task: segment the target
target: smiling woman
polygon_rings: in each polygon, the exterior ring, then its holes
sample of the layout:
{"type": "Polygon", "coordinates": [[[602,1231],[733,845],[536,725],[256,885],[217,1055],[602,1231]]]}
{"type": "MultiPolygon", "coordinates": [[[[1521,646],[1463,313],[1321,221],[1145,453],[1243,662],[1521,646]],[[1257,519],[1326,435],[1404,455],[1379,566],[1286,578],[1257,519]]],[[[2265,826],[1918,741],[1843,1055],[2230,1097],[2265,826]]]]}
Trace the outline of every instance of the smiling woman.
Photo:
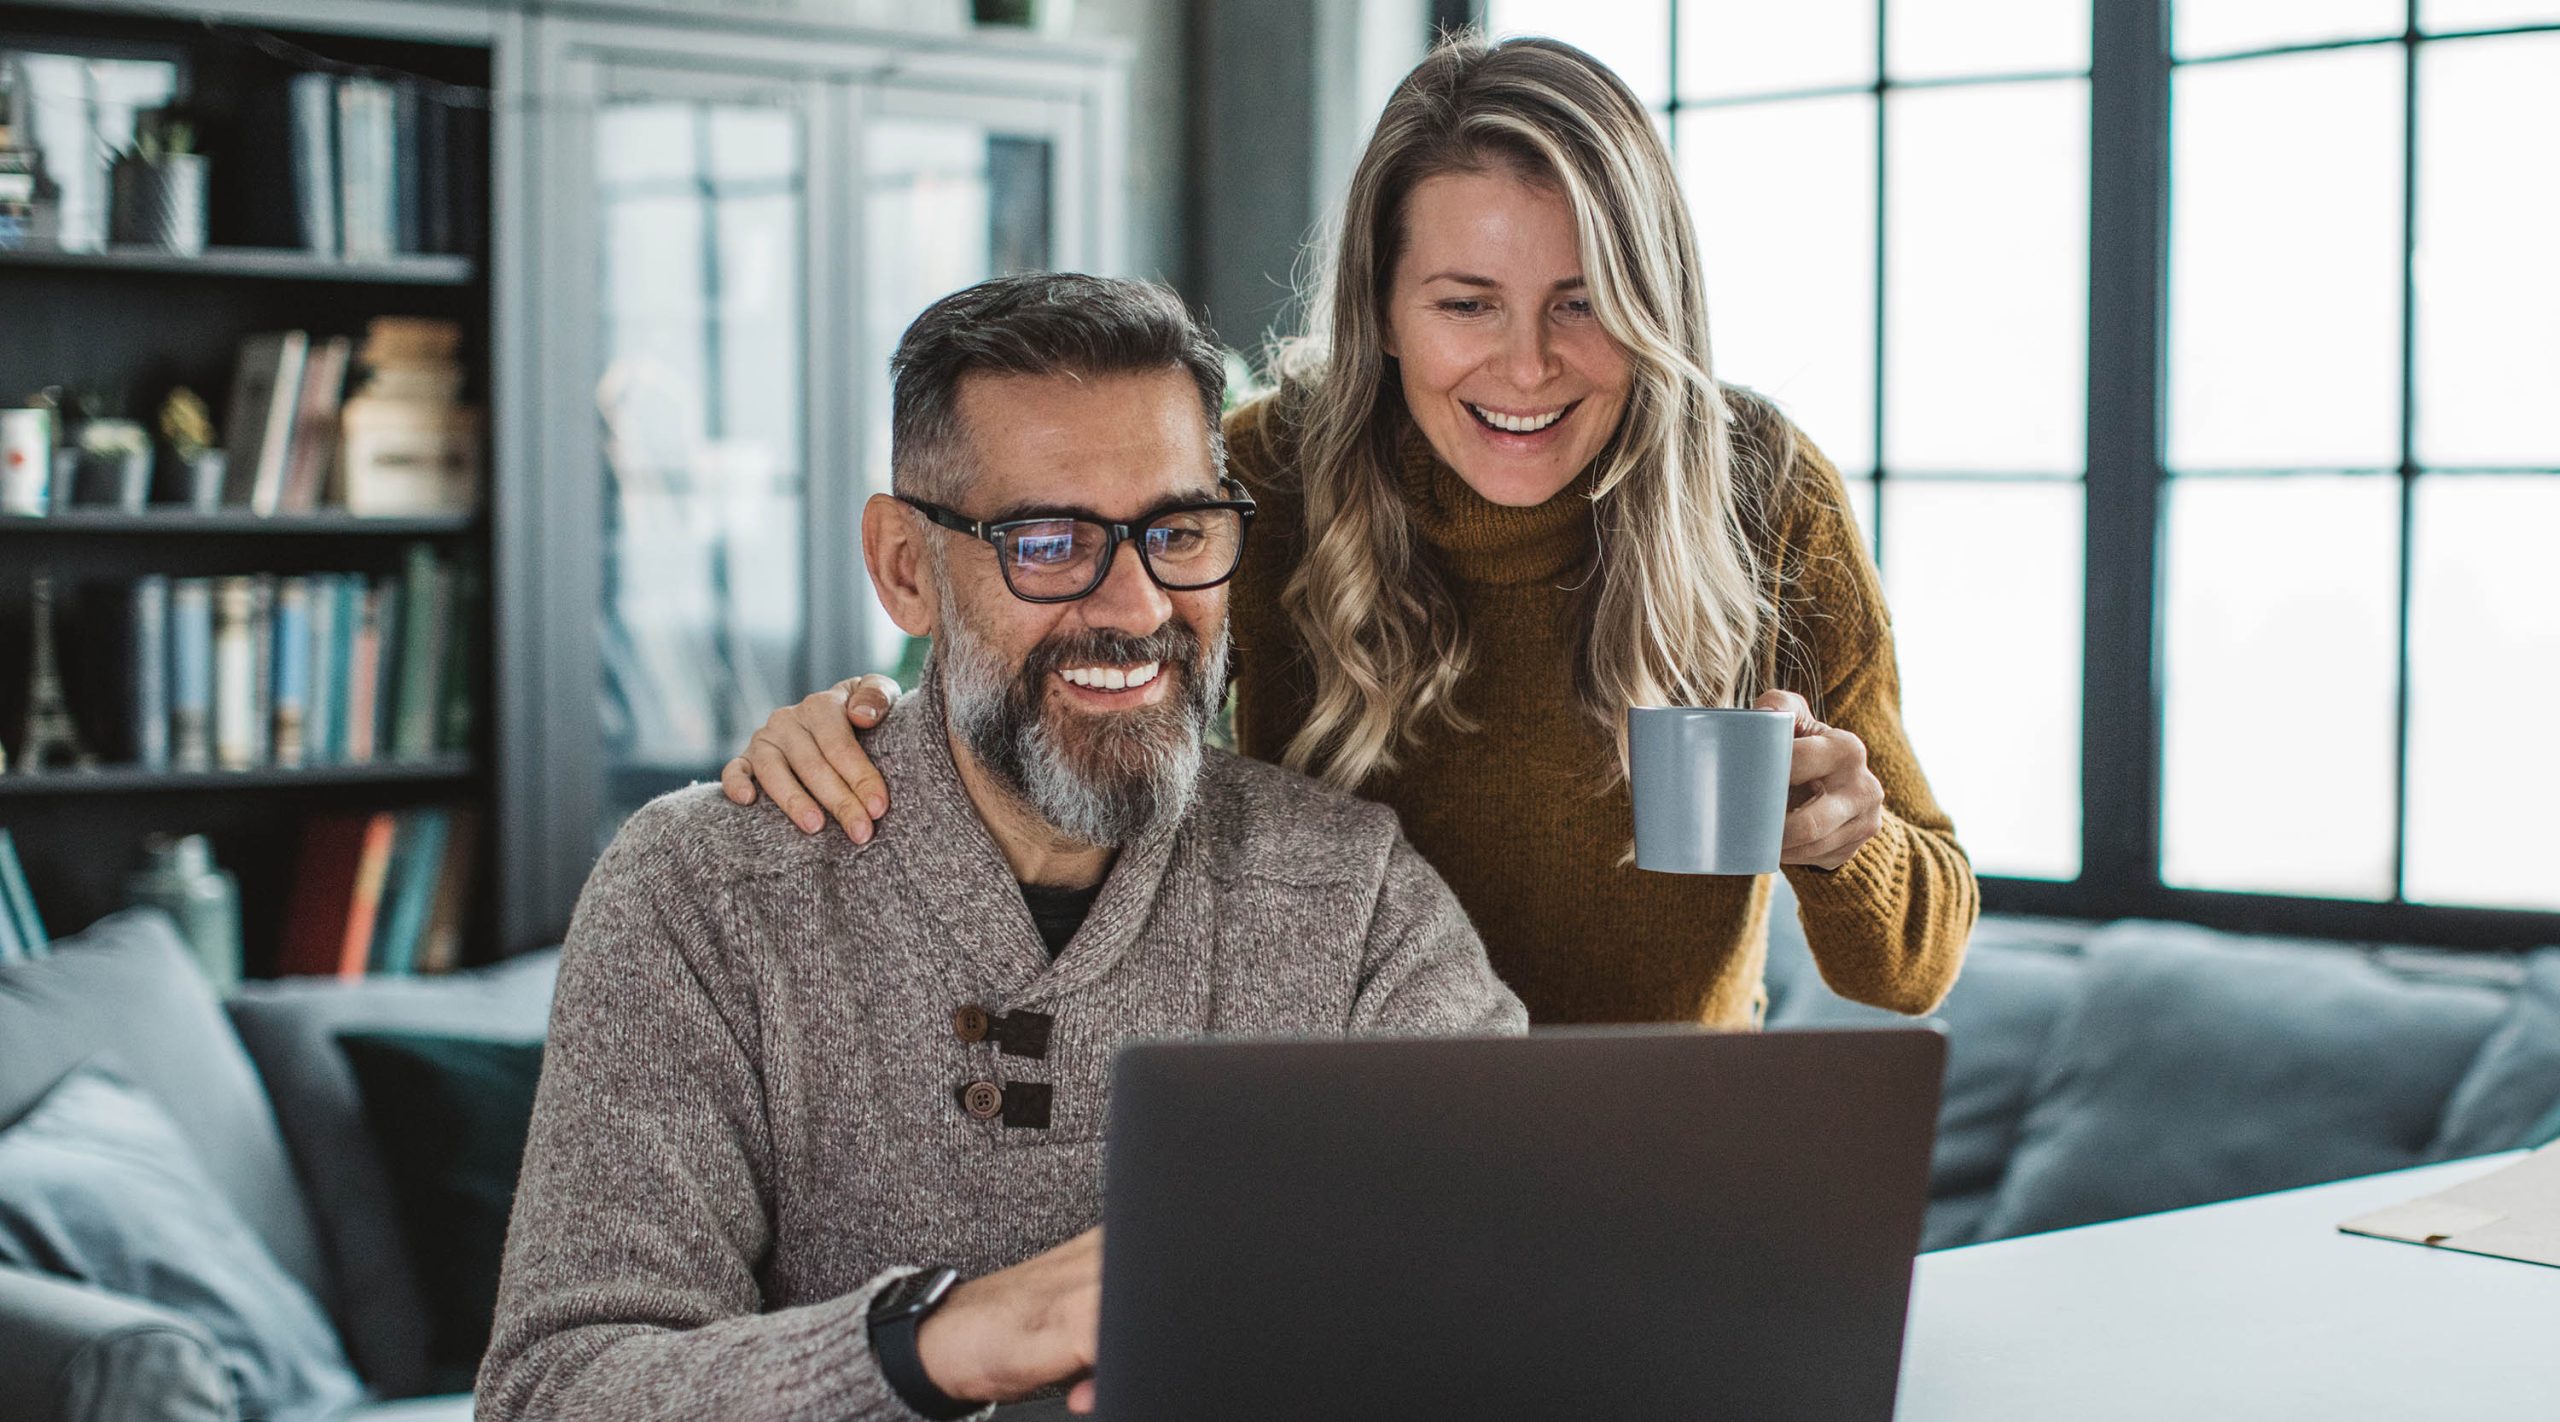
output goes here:
{"type": "MultiPolygon", "coordinates": [[[[1632,867],[1624,724],[1632,706],[1776,706],[1796,715],[1783,859],[1824,977],[1844,994],[1909,1013],[1929,1010],[1951,984],[1978,905],[1974,877],[1904,737],[1889,618],[1838,472],[1763,400],[1714,379],[1696,240],[1661,134],[1625,83],[1582,51],[1547,39],[1447,41],[1397,87],[1355,172],[1310,334],[1283,350],[1280,390],[1227,416],[1229,471],[1261,511],[1231,588],[1238,747],[1388,804],[1477,924],[1493,964],[1541,1022],[1676,1021],[1747,1027],[1761,1004],[1767,886],[1756,878],[1649,874],[1632,867]]],[[[760,785],[812,828],[821,802],[863,835],[885,800],[848,726],[869,726],[887,700],[879,683],[847,683],[777,713],[723,780],[742,801],[760,785]]]]}

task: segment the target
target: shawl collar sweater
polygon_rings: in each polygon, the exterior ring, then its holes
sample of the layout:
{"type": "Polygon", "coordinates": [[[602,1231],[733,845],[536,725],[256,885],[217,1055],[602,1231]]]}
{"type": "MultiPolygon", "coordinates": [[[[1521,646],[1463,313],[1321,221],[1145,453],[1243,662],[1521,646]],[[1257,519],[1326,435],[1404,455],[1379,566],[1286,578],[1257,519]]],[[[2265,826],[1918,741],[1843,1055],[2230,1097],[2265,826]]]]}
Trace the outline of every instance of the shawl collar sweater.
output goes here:
{"type": "Polygon", "coordinates": [[[868,846],[797,832],[771,804],[736,807],[707,785],[661,797],[632,817],[599,862],[582,894],[567,941],[479,1399],[482,1419],[903,1419],[867,1348],[865,1314],[876,1290],[912,1269],[944,1264],[981,1276],[1059,1244],[1099,1221],[1107,1077],[1114,1048],[1133,1039],[1179,1035],[1512,1031],[1526,1021],[1446,887],[1400,836],[1392,813],[1268,766],[1212,751],[1184,817],[1120,851],[1088,919],[1054,962],[1037,936],[1013,877],[958,780],[938,696],[911,694],[865,740],[899,807],[868,846]],[[955,1031],[955,1009],[1052,1017],[1044,1052],[1029,1057],[955,1031]],[[962,1100],[980,1082],[1003,1097],[1004,1114],[981,1120],[962,1100]],[[1047,1125],[1012,1119],[1044,1087],[1047,1125]]]}

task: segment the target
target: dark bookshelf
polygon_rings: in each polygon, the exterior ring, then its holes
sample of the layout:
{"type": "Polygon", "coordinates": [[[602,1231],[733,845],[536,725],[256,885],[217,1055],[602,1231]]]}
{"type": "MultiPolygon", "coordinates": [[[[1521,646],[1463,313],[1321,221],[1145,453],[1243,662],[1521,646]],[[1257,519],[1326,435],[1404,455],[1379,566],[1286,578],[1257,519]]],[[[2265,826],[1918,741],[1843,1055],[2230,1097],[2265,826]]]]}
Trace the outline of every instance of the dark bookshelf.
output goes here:
{"type": "MultiPolygon", "coordinates": [[[[11,830],[47,925],[64,936],[124,904],[124,883],[150,833],[203,833],[240,884],[245,968],[252,977],[271,972],[307,824],[315,817],[449,806],[496,825],[495,628],[500,624],[491,516],[485,513],[371,519],[340,510],[263,516],[230,507],[210,514],[162,503],[138,512],[100,506],[0,518],[0,739],[10,763],[0,778],[0,825],[11,830]],[[465,749],[424,758],[181,772],[122,763],[28,775],[20,768],[28,698],[31,579],[48,573],[57,594],[55,637],[73,682],[82,662],[126,646],[111,615],[89,622],[92,592],[111,611],[116,586],[148,573],[176,578],[337,573],[392,577],[415,542],[479,571],[478,609],[448,633],[470,639],[471,730],[465,749]]],[[[446,194],[468,220],[410,244],[446,249],[350,260],[333,253],[283,248],[266,196],[290,184],[292,153],[268,146],[256,121],[308,56],[325,56],[325,72],[408,77],[458,93],[488,90],[497,64],[491,40],[428,23],[404,33],[396,7],[299,7],[256,28],[210,24],[206,7],[0,0],[0,47],[171,60],[180,66],[179,96],[211,161],[207,247],[196,255],[121,247],[79,251],[23,246],[0,252],[0,404],[55,386],[102,394],[156,434],[159,407],[174,386],[188,386],[225,422],[240,343],[251,334],[289,330],[361,339],[373,317],[402,316],[451,321],[462,330],[463,400],[487,410],[494,427],[489,147],[459,146],[446,194]]],[[[493,828],[479,834],[463,961],[495,957],[499,864],[493,828]]],[[[72,686],[82,736],[101,757],[130,756],[128,729],[72,686]]],[[[483,505],[494,502],[494,459],[484,472],[483,505]]],[[[170,496],[165,450],[159,496],[170,496]]]]}
{"type": "Polygon", "coordinates": [[[260,515],[239,508],[207,514],[178,508],[152,509],[139,513],[99,508],[76,508],[41,516],[0,516],[0,536],[24,535],[245,536],[331,536],[429,538],[469,535],[480,529],[479,515],[365,516],[339,511],[292,514],[260,515]]]}
{"type": "Polygon", "coordinates": [[[426,787],[442,783],[463,787],[473,778],[475,767],[469,755],[453,754],[415,760],[223,770],[181,771],[121,765],[0,774],[0,798],[28,798],[135,793],[161,793],[386,785],[426,787]]]}
{"type": "Polygon", "coordinates": [[[0,247],[0,266],[107,271],[128,273],[391,285],[464,286],[476,280],[476,265],[469,257],[455,254],[404,254],[373,260],[352,260],[293,248],[211,247],[198,254],[186,255],[153,249],[111,247],[101,251],[74,251],[30,245],[16,248],[0,247]]]}

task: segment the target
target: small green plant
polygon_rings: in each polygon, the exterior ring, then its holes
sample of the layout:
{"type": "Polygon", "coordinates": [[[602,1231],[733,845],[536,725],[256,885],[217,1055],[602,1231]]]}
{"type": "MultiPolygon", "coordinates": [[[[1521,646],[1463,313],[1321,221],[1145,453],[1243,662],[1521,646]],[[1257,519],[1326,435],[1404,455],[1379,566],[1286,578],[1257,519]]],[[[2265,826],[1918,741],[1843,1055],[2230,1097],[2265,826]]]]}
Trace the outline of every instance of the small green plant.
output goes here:
{"type": "Polygon", "coordinates": [[[212,450],[215,445],[216,434],[206,402],[189,388],[181,386],[172,390],[162,406],[159,417],[159,430],[182,460],[192,461],[212,450]]]}
{"type": "Polygon", "coordinates": [[[194,152],[195,132],[192,122],[176,109],[148,110],[137,116],[132,154],[146,162],[157,162],[167,157],[190,154],[194,152]]]}

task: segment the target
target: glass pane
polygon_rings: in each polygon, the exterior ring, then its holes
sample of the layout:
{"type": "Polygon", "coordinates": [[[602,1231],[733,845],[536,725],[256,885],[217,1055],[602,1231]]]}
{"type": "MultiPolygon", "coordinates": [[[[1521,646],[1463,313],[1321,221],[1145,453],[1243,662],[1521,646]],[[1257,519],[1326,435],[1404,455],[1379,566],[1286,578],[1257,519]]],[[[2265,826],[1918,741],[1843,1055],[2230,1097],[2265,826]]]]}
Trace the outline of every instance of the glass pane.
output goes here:
{"type": "MultiPolygon", "coordinates": [[[[876,117],[865,123],[864,336],[866,468],[869,491],[890,489],[890,357],[906,328],[927,305],[956,290],[1002,272],[1047,268],[1050,262],[1054,152],[1047,138],[999,133],[983,123],[939,118],[876,117]]],[[[869,605],[869,639],[879,670],[894,670],[906,637],[874,599],[869,605]]]]}
{"type": "Polygon", "coordinates": [[[803,118],[788,108],[632,98],[606,102],[595,115],[603,367],[596,386],[605,468],[600,707],[610,775],[600,839],[647,798],[712,774],[768,711],[805,687],[803,368],[803,118]]]}
{"type": "Polygon", "coordinates": [[[2166,566],[2163,873],[2179,887],[2382,900],[2392,892],[2399,486],[2396,478],[2307,475],[2289,478],[2172,480],[2168,493],[2166,566]]]}
{"type": "Polygon", "coordinates": [[[2174,79],[2169,408],[2171,463],[2180,468],[2396,468],[2399,458],[2402,261],[2403,51],[2382,47],[2179,70],[2174,79]]]}
{"type": "Polygon", "coordinates": [[[1496,36],[1541,35],[1559,39],[1582,49],[1617,72],[1644,105],[1657,108],[1667,102],[1670,92],[1670,0],[1618,0],[1596,5],[1587,0],[1490,0],[1485,9],[1487,29],[1496,36]]]}
{"type": "Polygon", "coordinates": [[[1679,76],[1683,95],[1700,98],[1870,84],[1876,79],[1877,0],[1791,0],[1785,4],[1758,3],[1754,0],[1684,0],[1680,7],[1679,76]]]}
{"type": "Polygon", "coordinates": [[[2552,23],[2560,24],[2560,4],[2552,0],[2420,0],[2420,23],[2424,31],[2436,33],[2552,23]]]}
{"type": "Polygon", "coordinates": [[[2560,165],[2560,33],[2429,44],[2421,48],[2416,417],[2419,461],[2431,465],[2548,465],[2560,461],[2560,265],[2550,260],[2560,229],[2560,184],[2550,180],[2560,165]]]}
{"type": "Polygon", "coordinates": [[[2177,0],[2172,4],[2175,51],[2180,58],[2236,53],[2283,46],[2401,34],[2407,21],[2404,0],[2177,0]]]}
{"type": "Polygon", "coordinates": [[[1897,79],[2087,70],[2091,62],[2091,6],[2084,3],[2059,3],[2055,0],[1894,0],[1888,9],[1887,64],[1889,74],[1897,79]]]}
{"type": "Polygon", "coordinates": [[[1845,485],[1851,509],[1858,523],[1870,556],[1880,560],[1881,554],[1876,542],[1876,508],[1879,496],[1877,479],[1869,475],[1846,479],[1845,485]]]}
{"type": "Polygon", "coordinates": [[[1888,105],[1888,234],[1885,457],[1888,470],[2076,471],[2085,460],[2088,84],[2074,80],[1897,92],[1888,105]],[[1986,391],[1998,391],[1998,417],[1985,418],[1986,391]]]}
{"type": "Polygon", "coordinates": [[[2560,474],[2519,477],[2427,477],[2417,488],[2412,573],[2408,836],[2405,895],[2420,902],[2560,910],[2560,833],[2554,830],[2550,807],[2560,803],[2560,760],[2550,745],[2550,708],[2560,705],[2560,560],[2560,474]]]}
{"type": "Polygon", "coordinates": [[[2079,484],[1911,482],[1887,480],[1885,577],[1901,673],[1905,722],[1928,779],[1978,870],[1985,874],[2069,880],[2080,873],[2083,533],[2083,495],[2079,484]]]}
{"type": "Polygon", "coordinates": [[[1778,401],[1846,475],[1864,473],[1873,466],[1875,142],[1873,97],[1857,96],[1682,112],[1679,151],[1683,182],[1700,233],[1718,378],[1752,387],[1778,401]]]}

